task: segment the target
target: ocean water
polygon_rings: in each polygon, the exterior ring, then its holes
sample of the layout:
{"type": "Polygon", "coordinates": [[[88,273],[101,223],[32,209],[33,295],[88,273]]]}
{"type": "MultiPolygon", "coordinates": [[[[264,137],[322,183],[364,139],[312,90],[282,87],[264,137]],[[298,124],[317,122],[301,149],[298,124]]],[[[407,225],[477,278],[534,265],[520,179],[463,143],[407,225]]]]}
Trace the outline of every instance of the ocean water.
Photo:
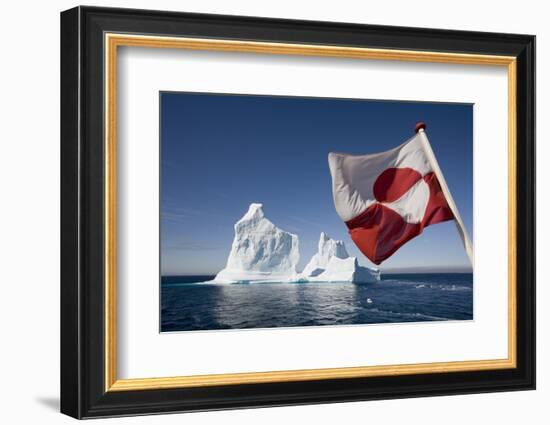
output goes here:
{"type": "Polygon", "coordinates": [[[457,320],[471,320],[473,316],[473,273],[435,273],[431,274],[405,274],[383,275],[379,283],[360,285],[346,283],[276,283],[219,285],[199,283],[210,280],[214,276],[177,276],[163,277],[161,285],[161,332],[180,331],[334,325],[346,325],[457,320]]]}

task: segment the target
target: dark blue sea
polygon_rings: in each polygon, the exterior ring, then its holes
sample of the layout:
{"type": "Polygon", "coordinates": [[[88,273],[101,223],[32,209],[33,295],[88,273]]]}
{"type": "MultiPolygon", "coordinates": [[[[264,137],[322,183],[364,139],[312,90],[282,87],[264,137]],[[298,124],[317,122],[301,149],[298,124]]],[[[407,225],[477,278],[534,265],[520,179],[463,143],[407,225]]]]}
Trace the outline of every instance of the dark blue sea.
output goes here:
{"type": "Polygon", "coordinates": [[[473,273],[431,273],[427,274],[404,274],[384,275],[378,283],[363,285],[343,283],[275,283],[219,285],[196,283],[211,280],[215,276],[162,276],[161,293],[161,331],[181,331],[306,326],[367,324],[459,320],[471,320],[473,316],[473,273]]]}

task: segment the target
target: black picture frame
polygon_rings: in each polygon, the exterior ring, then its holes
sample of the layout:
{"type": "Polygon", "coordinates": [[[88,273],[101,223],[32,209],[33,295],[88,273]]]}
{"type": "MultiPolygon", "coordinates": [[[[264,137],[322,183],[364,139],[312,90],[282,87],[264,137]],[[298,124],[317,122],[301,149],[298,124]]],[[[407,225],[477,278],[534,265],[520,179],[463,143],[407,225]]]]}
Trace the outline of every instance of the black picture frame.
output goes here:
{"type": "Polygon", "coordinates": [[[275,19],[89,7],[77,7],[61,13],[61,403],[61,412],[76,418],[82,418],[304,404],[535,389],[535,36],[489,33],[275,19]],[[113,392],[105,391],[104,288],[104,197],[105,183],[104,144],[104,36],[106,32],[131,33],[289,43],[514,56],[517,61],[517,311],[517,368],[510,369],[286,382],[113,392]]]}

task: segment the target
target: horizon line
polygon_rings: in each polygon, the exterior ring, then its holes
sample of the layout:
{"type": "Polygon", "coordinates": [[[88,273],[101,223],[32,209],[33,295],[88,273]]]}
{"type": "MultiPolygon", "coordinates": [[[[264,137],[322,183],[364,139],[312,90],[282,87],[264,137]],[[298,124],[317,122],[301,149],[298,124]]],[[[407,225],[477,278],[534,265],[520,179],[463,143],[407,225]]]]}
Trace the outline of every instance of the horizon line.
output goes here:
{"type": "MultiPolygon", "coordinates": [[[[404,268],[393,268],[384,270],[380,270],[380,274],[436,274],[441,273],[458,274],[462,274],[473,273],[473,269],[468,267],[438,268],[431,268],[409,267],[404,268]]],[[[217,272],[215,273],[173,273],[165,274],[161,273],[159,277],[171,277],[194,276],[215,276],[217,272]]]]}

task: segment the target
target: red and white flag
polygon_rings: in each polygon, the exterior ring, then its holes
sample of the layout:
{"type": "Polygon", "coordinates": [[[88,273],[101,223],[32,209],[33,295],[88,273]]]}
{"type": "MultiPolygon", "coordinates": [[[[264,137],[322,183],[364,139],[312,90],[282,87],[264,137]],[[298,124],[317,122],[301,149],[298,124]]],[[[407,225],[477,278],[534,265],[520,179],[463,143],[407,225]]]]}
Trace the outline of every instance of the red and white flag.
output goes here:
{"type": "Polygon", "coordinates": [[[333,183],[333,197],[337,213],[346,224],[352,239],[363,254],[376,264],[380,264],[398,250],[406,242],[420,234],[426,226],[455,219],[467,253],[472,262],[472,251],[471,244],[423,129],[424,125],[419,124],[415,136],[403,144],[388,151],[366,155],[353,155],[342,153],[329,153],[328,160],[333,183]]]}

